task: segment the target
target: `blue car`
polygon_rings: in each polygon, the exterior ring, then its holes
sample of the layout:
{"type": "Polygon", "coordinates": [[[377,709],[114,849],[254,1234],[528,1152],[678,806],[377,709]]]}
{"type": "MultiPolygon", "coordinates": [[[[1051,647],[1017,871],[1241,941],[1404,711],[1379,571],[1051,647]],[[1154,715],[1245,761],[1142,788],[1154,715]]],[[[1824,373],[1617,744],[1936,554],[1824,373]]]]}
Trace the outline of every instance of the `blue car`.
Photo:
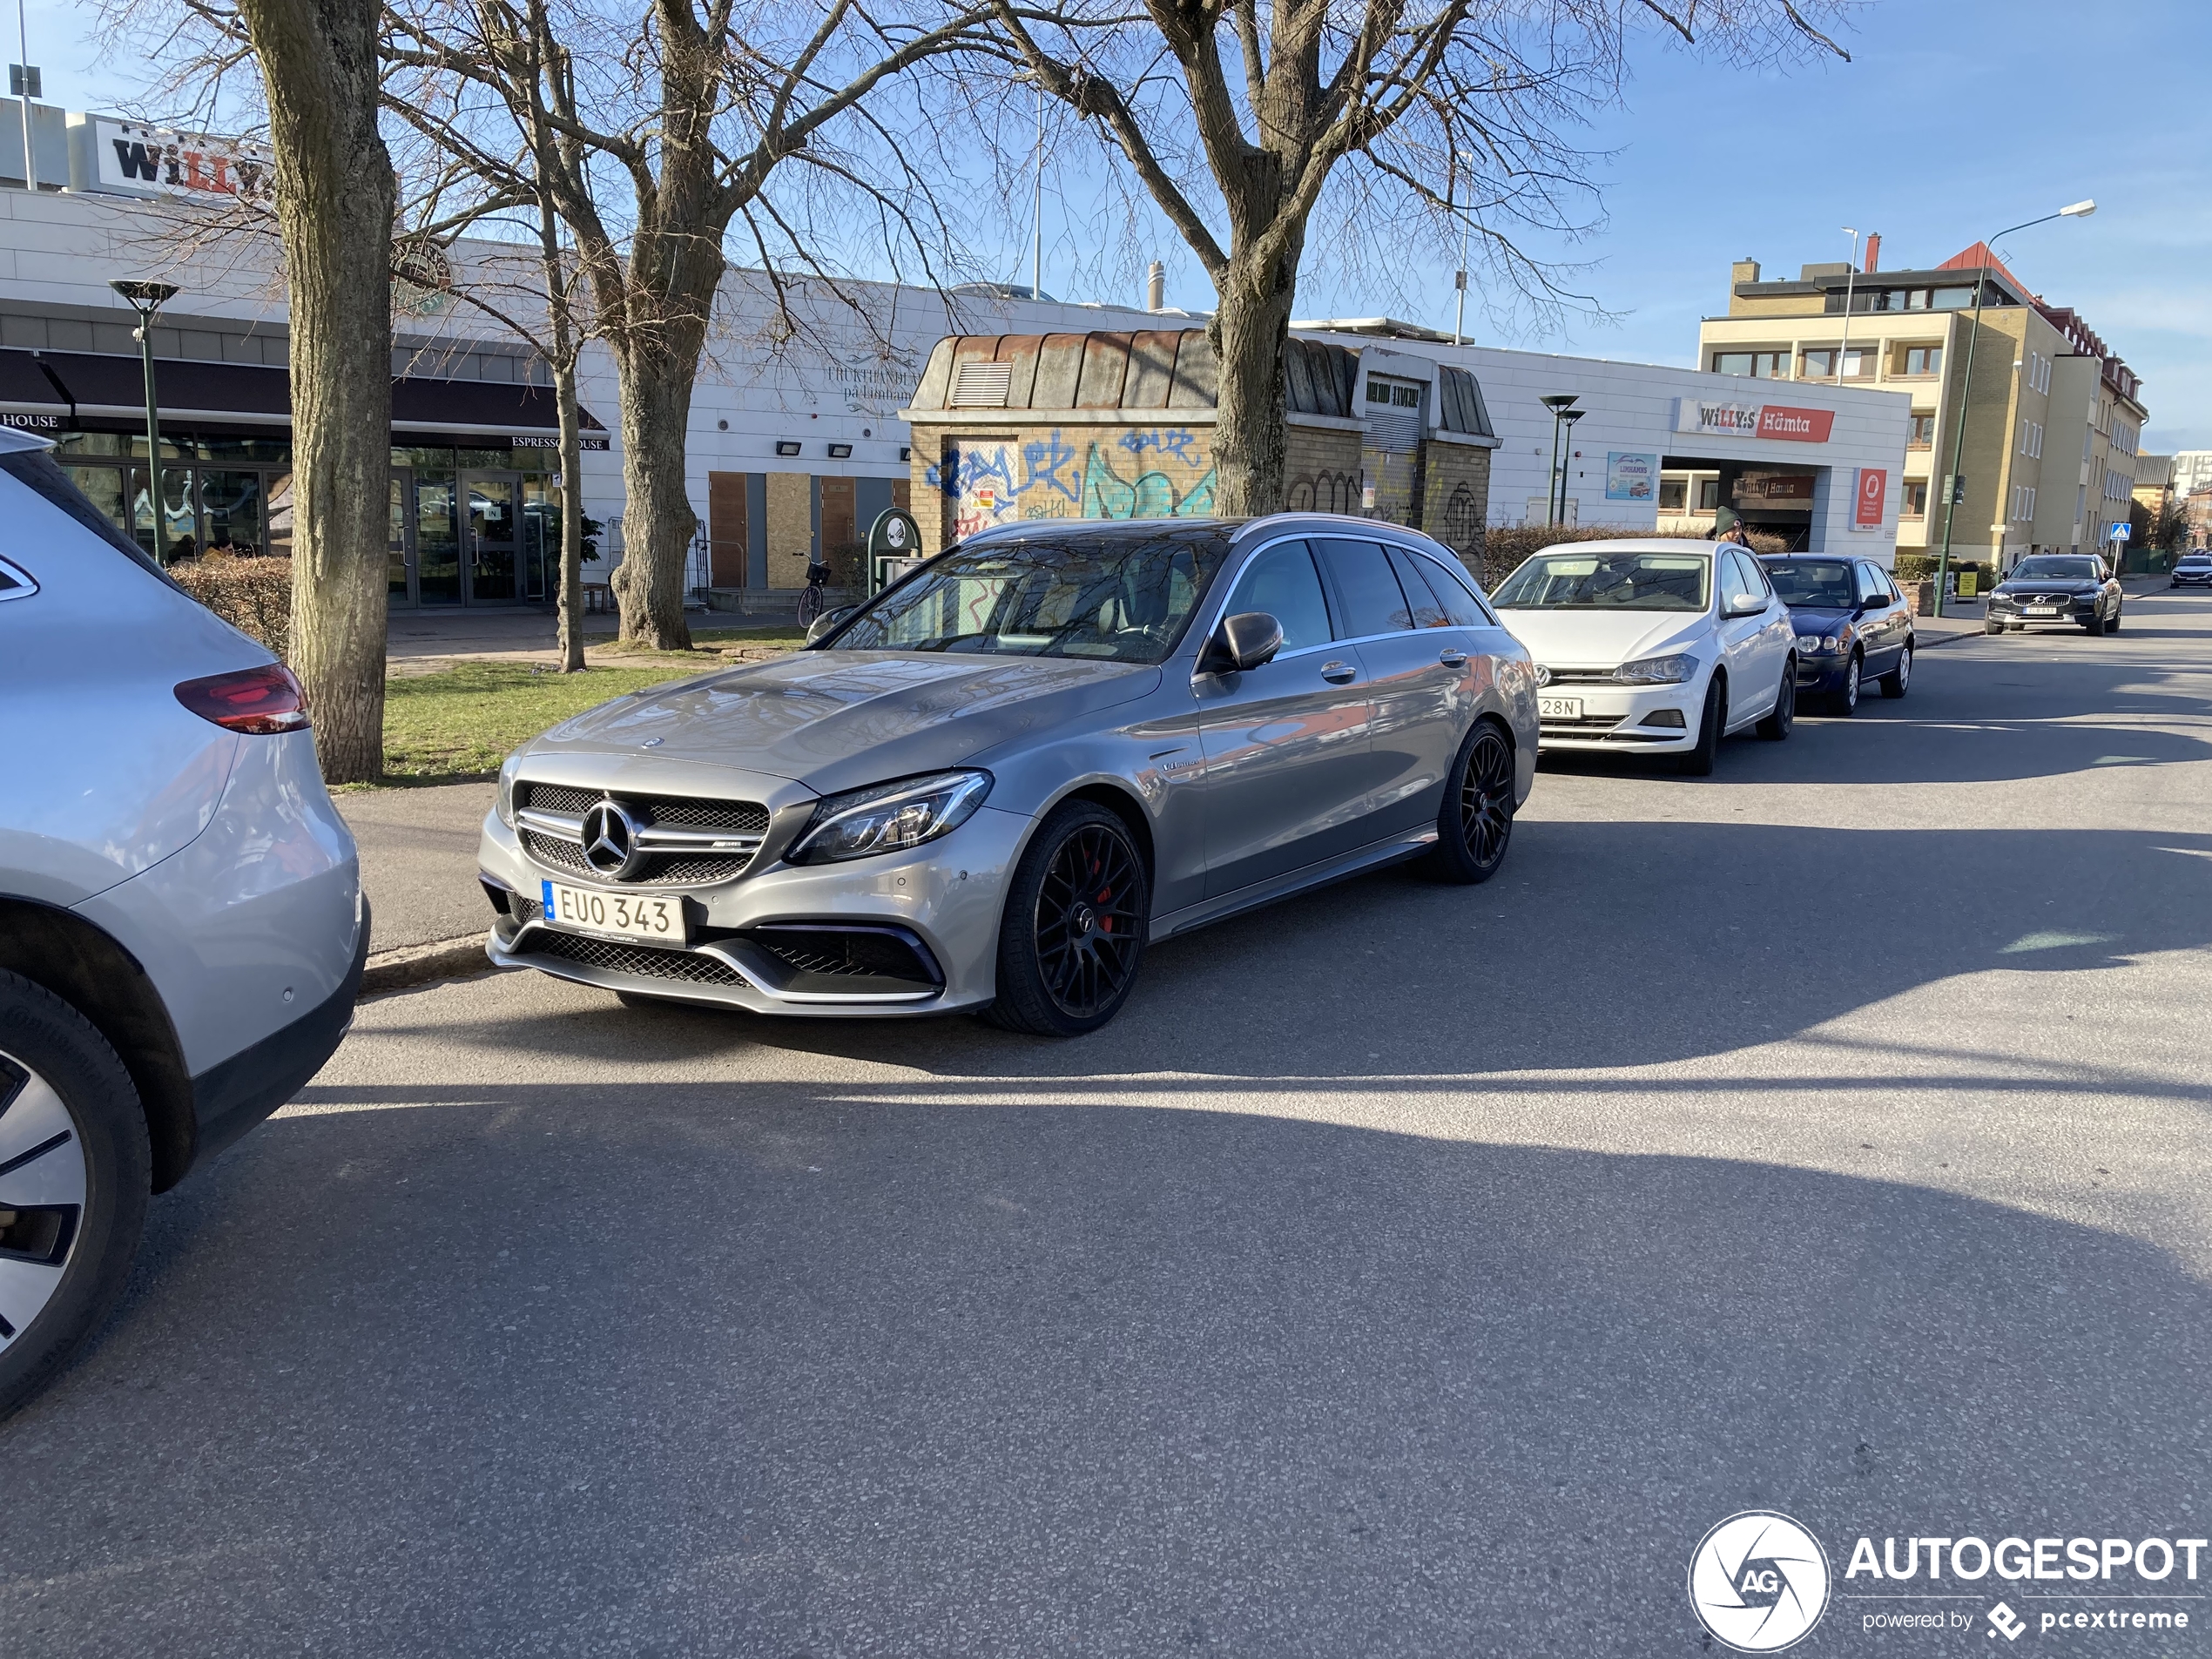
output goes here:
{"type": "Polygon", "coordinates": [[[1912,614],[1885,571],[1871,560],[1839,555],[1794,554],[1763,556],[1761,563],[1778,595],[1789,607],[1796,636],[1798,700],[1846,718],[1856,711],[1865,680],[1878,679],[1885,698],[1903,698],[1909,688],[1915,644],[1912,614]]]}

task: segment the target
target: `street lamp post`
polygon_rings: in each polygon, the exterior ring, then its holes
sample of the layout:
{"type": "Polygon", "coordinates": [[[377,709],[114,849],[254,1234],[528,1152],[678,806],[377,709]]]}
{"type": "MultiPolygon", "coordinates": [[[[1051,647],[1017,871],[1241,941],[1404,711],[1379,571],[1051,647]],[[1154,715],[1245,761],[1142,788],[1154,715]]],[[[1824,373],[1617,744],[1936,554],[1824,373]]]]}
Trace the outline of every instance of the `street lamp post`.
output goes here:
{"type": "Polygon", "coordinates": [[[1558,508],[1554,523],[1563,527],[1566,522],[1566,511],[1568,501],[1568,482],[1572,468],[1572,446],[1574,425],[1588,412],[1579,408],[1567,408],[1560,411],[1557,418],[1565,426],[1566,451],[1562,455],[1559,469],[1558,494],[1558,508]]]}
{"type": "MultiPolygon", "coordinates": [[[[1939,553],[1934,598],[1935,616],[1943,616],[1955,509],[1963,491],[1960,475],[1979,326],[1987,287],[1990,265],[1977,266],[1977,282],[1953,445],[1952,465],[1944,482],[1946,498],[1943,535],[1939,553]]],[[[1983,239],[1982,245],[1993,260],[1995,241],[2015,232],[2060,218],[2086,218],[2095,212],[2096,203],[2092,199],[2069,205],[2055,212],[2009,227],[1983,239]]]]}
{"type": "Polygon", "coordinates": [[[159,432],[152,335],[154,320],[159,308],[179,291],[174,285],[151,281],[119,280],[111,282],[110,287],[131,304],[141,320],[135,333],[141,345],[148,448],[149,509],[154,526],[155,557],[161,558],[163,496],[159,432]]]}
{"type": "Polygon", "coordinates": [[[1859,233],[1854,227],[1842,227],[1851,239],[1851,253],[1847,267],[1846,293],[1843,316],[1842,331],[1836,362],[1836,381],[1839,385],[1843,378],[1847,357],[1849,333],[1853,297],[1859,233]]]}
{"type": "Polygon", "coordinates": [[[1556,526],[1556,504],[1558,496],[1561,424],[1564,413],[1579,401],[1576,395],[1552,395],[1540,400],[1554,416],[1554,444],[1550,473],[1548,476],[1547,527],[1556,526]]]}

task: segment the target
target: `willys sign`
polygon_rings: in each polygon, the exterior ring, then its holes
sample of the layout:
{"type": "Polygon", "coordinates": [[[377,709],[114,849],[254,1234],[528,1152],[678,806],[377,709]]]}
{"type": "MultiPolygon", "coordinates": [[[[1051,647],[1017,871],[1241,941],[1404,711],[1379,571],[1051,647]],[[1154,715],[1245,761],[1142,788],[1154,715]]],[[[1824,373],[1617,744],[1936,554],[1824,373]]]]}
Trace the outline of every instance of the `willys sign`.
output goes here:
{"type": "Polygon", "coordinates": [[[1831,438],[1835,416],[1833,411],[1779,405],[1750,405],[1731,401],[1683,397],[1676,400],[1675,431],[1681,432],[1806,442],[1826,443],[1831,438]]]}
{"type": "Polygon", "coordinates": [[[125,192],[211,202],[227,198],[266,203],[273,199],[273,161],[270,152],[242,141],[171,131],[125,122],[98,118],[95,123],[94,149],[101,186],[125,192]]]}

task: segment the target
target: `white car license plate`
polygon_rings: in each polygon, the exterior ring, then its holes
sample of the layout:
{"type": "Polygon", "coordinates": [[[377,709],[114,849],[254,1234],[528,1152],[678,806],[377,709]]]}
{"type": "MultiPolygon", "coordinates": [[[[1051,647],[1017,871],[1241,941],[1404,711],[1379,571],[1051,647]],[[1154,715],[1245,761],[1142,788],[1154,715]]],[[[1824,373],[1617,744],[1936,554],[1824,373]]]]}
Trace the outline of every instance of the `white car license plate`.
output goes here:
{"type": "Polygon", "coordinates": [[[1582,716],[1582,699],[1577,698],[1544,697],[1539,698],[1540,719],[1580,719],[1582,716]]]}
{"type": "Polygon", "coordinates": [[[688,944],[688,927],[682,897],[673,894],[637,894],[611,893],[573,887],[544,879],[542,882],[543,920],[556,927],[682,947],[688,944]]]}
{"type": "Polygon", "coordinates": [[[2058,616],[2060,612],[2060,607],[2054,605],[2030,605],[2023,607],[2023,614],[2033,616],[2058,616]]]}

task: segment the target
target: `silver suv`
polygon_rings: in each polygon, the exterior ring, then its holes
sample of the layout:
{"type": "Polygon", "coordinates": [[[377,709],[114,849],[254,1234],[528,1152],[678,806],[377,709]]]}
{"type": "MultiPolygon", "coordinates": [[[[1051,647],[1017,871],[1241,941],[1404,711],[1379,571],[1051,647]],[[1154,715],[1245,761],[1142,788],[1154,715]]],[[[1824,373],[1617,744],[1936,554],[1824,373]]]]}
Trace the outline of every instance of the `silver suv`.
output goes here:
{"type": "Polygon", "coordinates": [[[1247,521],[1029,522],[977,536],[930,561],[855,612],[824,618],[809,649],[787,658],[624,698],[545,733],[510,758],[480,849],[481,878],[495,910],[491,960],[607,988],[626,1001],[690,1001],[786,1015],[884,1016],[974,1010],[1015,1029],[1070,1037],[1103,1024],[1127,999],[1146,944],[1377,865],[1421,856],[1447,881],[1480,882],[1498,869],[1532,779],[1538,738],[1534,668],[1447,550],[1413,530],[1309,513],[1247,521]]]}
{"type": "Polygon", "coordinates": [[[76,489],[39,440],[0,428],[0,1414],[23,1402],[60,1367],[120,1292],[152,1194],[168,1189],[281,1104],[321,1067],[347,1028],[369,938],[354,842],[323,788],[300,686],[271,654],[192,601],[76,489]]]}

